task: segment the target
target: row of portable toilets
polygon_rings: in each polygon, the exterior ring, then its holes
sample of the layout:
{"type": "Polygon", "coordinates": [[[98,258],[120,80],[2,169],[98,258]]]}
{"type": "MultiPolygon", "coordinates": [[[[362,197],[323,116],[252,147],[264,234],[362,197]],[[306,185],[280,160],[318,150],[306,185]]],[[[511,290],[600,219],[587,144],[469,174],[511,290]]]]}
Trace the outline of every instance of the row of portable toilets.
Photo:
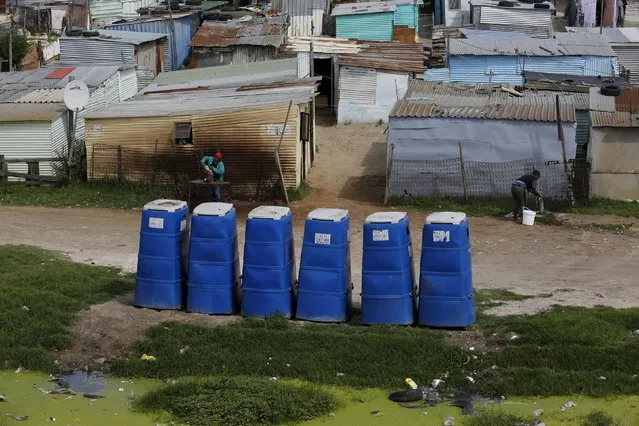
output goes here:
{"type": "MultiPolygon", "coordinates": [[[[299,278],[296,274],[292,216],[288,207],[260,206],[251,211],[246,222],[243,268],[240,272],[235,207],[225,203],[204,203],[194,209],[189,228],[187,203],[174,200],[158,200],[147,204],[143,209],[135,297],[135,306],[157,309],[180,309],[185,306],[187,311],[210,314],[233,314],[241,311],[242,316],[263,318],[279,313],[286,317],[321,322],[343,322],[351,318],[352,293],[348,210],[317,208],[309,214],[305,223],[299,278]]],[[[368,216],[363,226],[361,323],[407,325],[415,323],[435,327],[467,327],[475,320],[468,221],[464,213],[441,212],[428,215],[423,230],[419,291],[416,284],[408,216],[400,212],[379,212],[368,216]]]]}

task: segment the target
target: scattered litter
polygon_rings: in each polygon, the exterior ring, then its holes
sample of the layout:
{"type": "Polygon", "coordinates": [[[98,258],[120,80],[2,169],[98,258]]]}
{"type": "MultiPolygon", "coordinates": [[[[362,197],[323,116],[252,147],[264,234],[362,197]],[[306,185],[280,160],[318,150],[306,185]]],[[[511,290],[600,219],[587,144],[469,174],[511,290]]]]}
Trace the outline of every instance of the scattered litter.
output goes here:
{"type": "Polygon", "coordinates": [[[7,400],[7,398],[5,396],[1,395],[0,396],[0,402],[6,402],[7,400]]]}
{"type": "Polygon", "coordinates": [[[70,389],[68,388],[64,388],[60,387],[62,388],[58,388],[48,391],[49,394],[58,394],[75,395],[76,393],[70,389]]]}
{"type": "Polygon", "coordinates": [[[269,361],[268,363],[267,361],[266,365],[270,365],[269,361]]]}
{"type": "Polygon", "coordinates": [[[23,305],[22,308],[23,311],[25,312],[29,312],[30,309],[29,308],[27,305],[23,305]]]}
{"type": "Polygon", "coordinates": [[[191,348],[188,345],[184,347],[179,350],[180,354],[183,354],[191,348]]]}
{"type": "Polygon", "coordinates": [[[494,365],[490,368],[494,370],[498,368],[497,365],[494,365]]]}
{"type": "Polygon", "coordinates": [[[444,381],[440,379],[434,379],[433,381],[432,379],[431,386],[434,390],[435,389],[444,381]]]}
{"type": "Polygon", "coordinates": [[[418,387],[418,385],[410,378],[406,378],[405,381],[406,385],[412,389],[417,389],[418,387]]]}
{"type": "Polygon", "coordinates": [[[469,347],[469,351],[473,351],[476,349],[473,347],[469,347]]]}
{"type": "Polygon", "coordinates": [[[422,411],[421,415],[428,415],[428,412],[424,411],[422,411]]]}
{"type": "Polygon", "coordinates": [[[634,331],[633,330],[633,334],[637,336],[639,336],[639,329],[638,329],[634,331]]]}
{"type": "Polygon", "coordinates": [[[520,338],[520,336],[515,334],[513,334],[510,338],[510,340],[516,340],[520,338]]]}
{"type": "Polygon", "coordinates": [[[475,360],[479,359],[478,358],[476,355],[474,355],[471,357],[475,360]]]}
{"type": "Polygon", "coordinates": [[[101,399],[105,398],[105,396],[94,394],[87,393],[83,394],[83,397],[94,400],[101,399]]]}
{"type": "Polygon", "coordinates": [[[602,380],[606,380],[606,377],[604,376],[600,376],[599,379],[602,380]]]}
{"type": "Polygon", "coordinates": [[[50,416],[49,421],[54,422],[56,422],[56,418],[55,417],[51,417],[50,416]]]}
{"type": "Polygon", "coordinates": [[[18,416],[7,413],[6,416],[11,418],[17,421],[25,421],[29,419],[29,417],[27,416],[18,416]]]}
{"type": "Polygon", "coordinates": [[[291,366],[291,365],[287,363],[286,366],[290,368],[291,366]]]}
{"type": "Polygon", "coordinates": [[[328,415],[328,416],[333,417],[335,417],[335,413],[334,412],[330,412],[328,415]]]}
{"type": "Polygon", "coordinates": [[[339,377],[343,377],[347,374],[338,372],[337,374],[336,372],[336,376],[339,377]]]}
{"type": "Polygon", "coordinates": [[[538,409],[532,412],[533,416],[538,417],[540,417],[544,412],[544,410],[542,409],[538,409]]]}
{"type": "Polygon", "coordinates": [[[451,416],[444,420],[443,425],[446,426],[454,426],[454,417],[451,416]]]}
{"type": "Polygon", "coordinates": [[[573,407],[577,406],[576,405],[576,403],[572,401],[567,401],[569,402],[564,403],[564,407],[568,408],[573,407]]]}
{"type": "Polygon", "coordinates": [[[279,379],[276,377],[271,377],[270,380],[272,381],[276,381],[279,379]]]}
{"type": "Polygon", "coordinates": [[[117,390],[120,392],[124,392],[124,388],[121,388],[121,387],[117,390]]]}
{"type": "Polygon", "coordinates": [[[539,423],[535,426],[546,426],[546,424],[542,422],[543,423],[539,423]]]}
{"type": "Polygon", "coordinates": [[[269,357],[268,360],[271,361],[272,359],[272,357],[269,357]]]}
{"type": "Polygon", "coordinates": [[[155,356],[151,355],[144,354],[141,356],[141,360],[144,361],[155,361],[158,359],[155,356]]]}
{"type": "Polygon", "coordinates": [[[474,383],[475,381],[475,379],[469,376],[466,377],[469,382],[474,383]]]}
{"type": "Polygon", "coordinates": [[[105,363],[106,362],[106,358],[102,357],[100,358],[98,358],[95,360],[97,364],[101,365],[105,363]]]}
{"type": "Polygon", "coordinates": [[[372,411],[369,413],[373,416],[379,416],[383,415],[383,412],[381,411],[372,411]]]}
{"type": "Polygon", "coordinates": [[[73,398],[73,396],[67,396],[69,397],[65,398],[65,400],[69,400],[73,398]]]}
{"type": "Polygon", "coordinates": [[[22,367],[18,367],[15,371],[15,373],[20,373],[26,370],[22,367]]]}

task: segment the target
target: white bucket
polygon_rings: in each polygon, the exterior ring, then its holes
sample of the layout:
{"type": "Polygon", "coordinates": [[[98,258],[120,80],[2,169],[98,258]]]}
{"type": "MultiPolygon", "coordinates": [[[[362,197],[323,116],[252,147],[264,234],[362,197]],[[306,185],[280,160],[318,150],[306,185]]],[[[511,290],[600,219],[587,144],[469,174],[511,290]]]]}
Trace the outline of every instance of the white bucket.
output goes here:
{"type": "Polygon", "coordinates": [[[524,208],[523,211],[522,219],[522,223],[523,225],[532,226],[534,225],[536,214],[536,212],[526,208],[524,208]]]}

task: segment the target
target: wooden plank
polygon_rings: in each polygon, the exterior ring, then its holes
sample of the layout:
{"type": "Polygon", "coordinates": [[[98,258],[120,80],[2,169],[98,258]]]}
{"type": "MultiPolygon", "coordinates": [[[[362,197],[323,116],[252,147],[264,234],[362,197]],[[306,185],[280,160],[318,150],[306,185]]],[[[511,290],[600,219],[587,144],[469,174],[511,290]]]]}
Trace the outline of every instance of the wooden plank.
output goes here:
{"type": "Polygon", "coordinates": [[[8,181],[4,182],[0,181],[0,187],[13,186],[31,186],[52,185],[58,185],[61,183],[53,182],[47,182],[25,181],[8,181]]]}
{"type": "Polygon", "coordinates": [[[42,158],[17,158],[5,159],[4,161],[7,163],[17,163],[38,162],[61,162],[65,160],[61,158],[56,158],[44,157],[42,158]]]}
{"type": "Polygon", "coordinates": [[[197,179],[199,180],[194,180],[189,182],[190,185],[197,186],[226,186],[231,184],[231,182],[227,181],[221,181],[205,182],[201,179],[197,179]]]}
{"type": "Polygon", "coordinates": [[[65,178],[61,177],[36,175],[26,173],[10,172],[0,172],[0,177],[4,176],[5,177],[19,177],[24,178],[29,180],[45,182],[60,183],[64,182],[65,178]]]}
{"type": "Polygon", "coordinates": [[[0,155],[0,183],[6,183],[8,179],[6,178],[5,174],[8,170],[8,165],[6,162],[5,157],[4,155],[0,155]]]}

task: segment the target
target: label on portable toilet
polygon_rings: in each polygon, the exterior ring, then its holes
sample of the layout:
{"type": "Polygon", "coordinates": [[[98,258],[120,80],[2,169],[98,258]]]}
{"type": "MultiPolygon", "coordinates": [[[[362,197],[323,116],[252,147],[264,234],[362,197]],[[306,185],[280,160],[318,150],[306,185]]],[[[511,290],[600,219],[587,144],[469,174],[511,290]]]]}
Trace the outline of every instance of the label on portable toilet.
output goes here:
{"type": "Polygon", "coordinates": [[[158,218],[152,217],[150,218],[149,219],[149,228],[154,229],[163,229],[164,227],[164,219],[162,218],[158,218]]]}
{"type": "Polygon", "coordinates": [[[373,235],[372,233],[373,241],[389,241],[389,230],[387,229],[383,229],[381,230],[373,230],[373,235]]]}
{"type": "Polygon", "coordinates": [[[331,243],[331,234],[319,233],[315,233],[314,236],[314,240],[315,244],[322,245],[330,245],[331,243]]]}
{"type": "Polygon", "coordinates": [[[180,224],[180,231],[184,231],[186,230],[186,226],[187,222],[186,219],[183,219],[180,224]]]}
{"type": "Polygon", "coordinates": [[[438,230],[434,230],[433,233],[433,242],[450,242],[450,231],[438,230]]]}

